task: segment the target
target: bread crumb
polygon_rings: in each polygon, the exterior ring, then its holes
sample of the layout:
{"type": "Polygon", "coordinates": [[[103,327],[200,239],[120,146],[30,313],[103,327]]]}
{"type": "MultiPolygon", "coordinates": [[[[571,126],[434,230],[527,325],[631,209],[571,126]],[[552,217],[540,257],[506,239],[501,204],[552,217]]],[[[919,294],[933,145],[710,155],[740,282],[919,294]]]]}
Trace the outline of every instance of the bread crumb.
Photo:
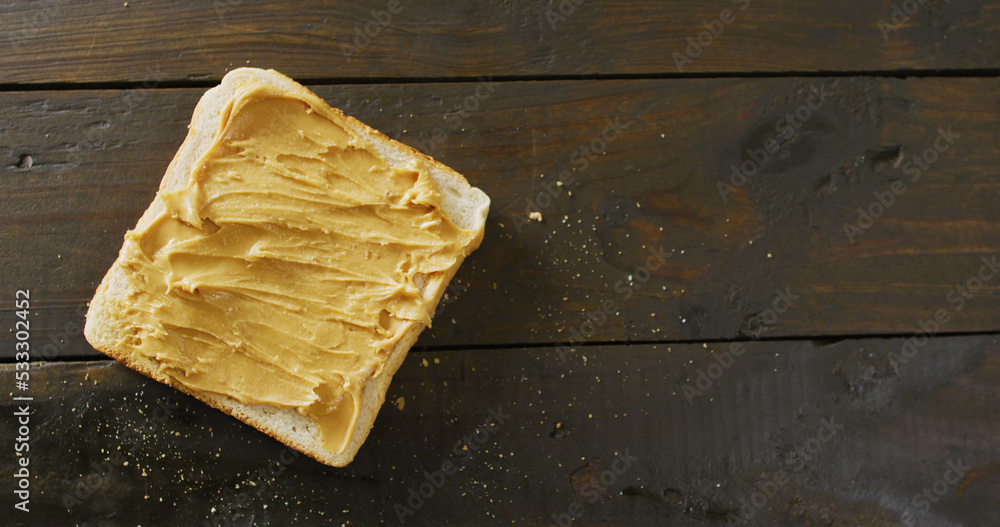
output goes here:
{"type": "Polygon", "coordinates": [[[529,214],[529,219],[536,221],[541,222],[543,218],[541,213],[536,211],[534,211],[529,214]]]}
{"type": "Polygon", "coordinates": [[[422,358],[421,363],[424,367],[427,367],[429,365],[427,360],[422,358]]]}
{"type": "Polygon", "coordinates": [[[403,410],[405,405],[405,401],[403,397],[398,397],[395,402],[395,406],[401,411],[403,410]]]}

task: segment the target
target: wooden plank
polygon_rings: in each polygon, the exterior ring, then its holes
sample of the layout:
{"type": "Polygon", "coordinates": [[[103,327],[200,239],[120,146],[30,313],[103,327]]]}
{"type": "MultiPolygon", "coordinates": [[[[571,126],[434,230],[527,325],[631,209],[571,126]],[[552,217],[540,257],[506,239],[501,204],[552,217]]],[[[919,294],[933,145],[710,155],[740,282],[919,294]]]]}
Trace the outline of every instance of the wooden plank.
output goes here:
{"type": "Polygon", "coordinates": [[[600,2],[577,0],[494,1],[474,5],[460,0],[389,0],[373,3],[310,1],[267,2],[240,0],[141,2],[48,0],[44,2],[5,2],[0,17],[0,83],[118,82],[216,80],[232,68],[247,65],[276,68],[294,77],[307,79],[432,78],[499,76],[730,73],[803,71],[866,71],[992,69],[1000,68],[1000,4],[995,0],[948,2],[877,0],[863,3],[729,0],[694,2],[679,0],[616,0],[600,2]]]}
{"type": "MultiPolygon", "coordinates": [[[[997,209],[1000,123],[995,79],[882,79],[854,78],[513,82],[481,88],[476,84],[329,86],[315,88],[324,98],[394,137],[427,150],[486,190],[493,200],[485,242],[460,271],[451,294],[420,346],[518,345],[535,343],[690,340],[865,334],[910,334],[942,308],[950,317],[941,332],[995,332],[1000,302],[996,280],[976,283],[982,260],[1000,252],[1000,213],[997,209]],[[845,223],[858,224],[858,207],[880,212],[877,195],[892,195],[892,187],[903,191],[867,231],[847,237],[845,223]],[[775,137],[785,142],[744,185],[730,179],[733,165],[751,167],[775,137]],[[784,136],[788,113],[811,111],[793,138],[784,136]],[[938,159],[914,181],[912,157],[929,152],[938,159]],[[815,112],[808,107],[814,90],[827,96],[815,112]],[[952,145],[938,136],[946,128],[959,136],[952,145]],[[479,108],[462,113],[454,108],[470,100],[479,108]],[[956,287],[970,282],[975,290],[959,297],[956,287]],[[544,221],[529,221],[525,214],[538,208],[544,221]],[[795,304],[786,311],[779,289],[795,304]],[[663,248],[662,264],[649,252],[663,248]]],[[[202,90],[34,92],[9,94],[0,104],[4,132],[0,153],[0,249],[6,268],[0,288],[9,299],[17,288],[32,288],[37,348],[48,346],[51,356],[95,356],[79,336],[82,309],[116,255],[123,235],[150,201],[202,90]]],[[[11,356],[10,333],[0,331],[1,356],[11,356]]]]}
{"type": "MultiPolygon", "coordinates": [[[[730,514],[755,512],[753,520],[732,525],[996,525],[1000,520],[997,506],[1000,409],[1000,346],[994,336],[931,338],[908,354],[901,339],[847,340],[822,346],[808,341],[746,343],[727,359],[730,344],[594,346],[561,355],[553,349],[467,350],[416,353],[403,364],[368,441],[348,469],[334,469],[285,453],[278,443],[200,403],[112,362],[33,364],[31,382],[30,435],[31,513],[13,512],[9,475],[0,501],[15,525],[270,525],[397,525],[397,503],[408,525],[567,525],[571,509],[578,525],[723,526],[730,514]],[[949,464],[964,467],[959,476],[949,470],[949,464]],[[615,458],[628,455],[629,467],[615,458]],[[426,497],[412,500],[410,490],[426,497]]],[[[12,449],[16,406],[5,396],[0,413],[5,444],[12,449]]],[[[8,475],[16,471],[14,455],[4,455],[0,469],[8,475]]],[[[2,365],[0,377],[11,378],[13,365],[2,365]]]]}

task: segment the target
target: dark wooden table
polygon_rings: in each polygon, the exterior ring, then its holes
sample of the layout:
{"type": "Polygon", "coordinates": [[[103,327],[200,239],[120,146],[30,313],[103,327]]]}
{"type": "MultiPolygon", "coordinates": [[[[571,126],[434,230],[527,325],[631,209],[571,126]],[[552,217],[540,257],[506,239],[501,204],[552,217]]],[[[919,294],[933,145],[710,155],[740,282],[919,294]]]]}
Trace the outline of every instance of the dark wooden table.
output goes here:
{"type": "Polygon", "coordinates": [[[861,2],[623,0],[302,2],[91,2],[3,2],[0,20],[0,346],[2,525],[54,526],[353,525],[1000,526],[1000,279],[994,279],[1000,248],[1000,1],[880,0],[861,2]],[[335,470],[294,454],[253,429],[101,356],[81,336],[86,303],[158,185],[202,93],[233,67],[272,67],[308,85],[333,105],[456,168],[493,198],[485,241],[456,277],[446,302],[402,367],[368,441],[350,467],[335,470]],[[31,347],[27,389],[16,384],[16,349],[23,336],[31,347]],[[18,290],[30,291],[30,310],[18,313],[18,290]]]}

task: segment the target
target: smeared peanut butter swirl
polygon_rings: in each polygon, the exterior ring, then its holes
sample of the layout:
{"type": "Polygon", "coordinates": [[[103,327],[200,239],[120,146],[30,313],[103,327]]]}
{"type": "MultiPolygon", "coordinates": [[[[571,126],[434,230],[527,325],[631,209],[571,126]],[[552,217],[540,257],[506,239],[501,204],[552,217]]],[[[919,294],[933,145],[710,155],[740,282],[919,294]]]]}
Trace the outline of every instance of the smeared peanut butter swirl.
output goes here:
{"type": "Polygon", "coordinates": [[[442,211],[439,192],[424,166],[392,167],[360,137],[351,132],[341,116],[312,101],[263,85],[246,87],[229,103],[219,132],[183,187],[158,193],[162,205],[152,221],[126,235],[123,264],[133,292],[128,315],[136,322],[129,336],[138,354],[158,360],[162,372],[190,389],[231,396],[241,402],[292,408],[317,420],[326,450],[341,452],[354,432],[364,384],[382,369],[391,350],[412,322],[429,324],[433,306],[419,294],[423,281],[445,273],[470,251],[474,233],[457,228],[442,211]]]}

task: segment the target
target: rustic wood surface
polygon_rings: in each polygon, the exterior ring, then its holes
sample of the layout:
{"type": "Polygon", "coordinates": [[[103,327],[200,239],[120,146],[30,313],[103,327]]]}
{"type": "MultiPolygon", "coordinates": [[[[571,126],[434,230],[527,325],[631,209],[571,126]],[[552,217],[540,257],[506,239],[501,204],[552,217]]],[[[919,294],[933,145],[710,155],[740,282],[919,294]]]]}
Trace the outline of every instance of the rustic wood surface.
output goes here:
{"type": "MultiPolygon", "coordinates": [[[[399,525],[396,504],[407,525],[560,525],[576,502],[573,525],[723,526],[731,514],[757,510],[752,520],[731,525],[921,525],[997,525],[1000,514],[994,503],[1000,484],[997,473],[1000,382],[1000,346],[994,336],[933,338],[907,360],[900,339],[845,340],[831,345],[808,342],[751,342],[720,375],[710,368],[729,350],[729,344],[594,346],[561,355],[551,349],[469,350],[415,353],[402,365],[368,442],[348,469],[333,469],[283,452],[281,444],[194,400],[111,361],[35,365],[32,420],[36,436],[31,446],[36,488],[30,523],[13,516],[16,525],[257,525],[399,525]],[[699,371],[712,372],[712,385],[699,384],[699,371]],[[411,498],[429,478],[422,501],[411,498]],[[946,491],[935,494],[936,483],[947,478],[946,491]],[[961,476],[949,473],[949,463],[962,467],[961,476]],[[685,386],[705,388],[700,395],[685,391],[685,386]]],[[[13,407],[5,400],[0,410],[4,431],[14,426],[13,407]]],[[[3,474],[16,470],[10,456],[3,456],[3,474]]],[[[13,367],[4,365],[0,372],[7,379],[13,367]]]]}
{"type": "Polygon", "coordinates": [[[0,20],[0,83],[195,81],[218,80],[226,70],[241,66],[273,67],[298,79],[355,80],[359,79],[475,77],[479,75],[536,76],[638,75],[807,71],[994,70],[1000,69],[1000,24],[997,0],[880,0],[857,2],[723,0],[696,2],[681,0],[491,0],[483,3],[458,0],[385,0],[366,2],[222,0],[145,2],[48,0],[43,2],[3,2],[0,20]]]}
{"type": "Polygon", "coordinates": [[[230,0],[178,2],[44,0],[0,3],[0,388],[0,443],[15,448],[22,394],[30,394],[31,513],[14,510],[18,458],[11,449],[0,455],[2,526],[503,525],[972,527],[1000,525],[1000,405],[1000,280],[995,280],[1000,254],[1000,1],[885,0],[850,2],[628,0],[293,2],[230,0]],[[233,67],[271,67],[306,83],[331,104],[457,169],[493,198],[484,244],[460,270],[437,314],[395,379],[370,437],[349,468],[323,467],[229,417],[101,356],[81,336],[86,303],[156,189],[201,95],[233,67]],[[30,389],[17,387],[15,290],[30,289],[30,389]]]}
{"type": "MultiPolygon", "coordinates": [[[[507,345],[910,333],[939,308],[960,308],[943,332],[992,332],[1000,306],[997,282],[988,280],[961,298],[954,290],[976,276],[983,262],[1000,254],[999,182],[1000,84],[994,79],[763,79],[574,81],[494,83],[476,110],[462,114],[453,108],[477,92],[478,83],[421,84],[314,87],[328,101],[404,142],[421,147],[468,176],[493,198],[485,242],[461,270],[434,327],[421,339],[420,346],[507,345]],[[729,188],[733,165],[753,164],[789,114],[808,105],[814,91],[827,97],[815,113],[744,185],[729,188]],[[959,136],[915,182],[906,168],[937,141],[941,128],[959,136]],[[858,208],[880,207],[876,193],[894,200],[869,229],[850,240],[843,225],[858,223],[858,208]],[[772,310],[781,289],[794,304],[779,316],[772,310]],[[528,221],[530,210],[541,210],[543,222],[528,221]],[[611,122],[627,128],[608,134],[611,122]],[[663,251],[662,263],[649,251],[663,251]],[[896,198],[893,184],[905,189],[896,198]]],[[[2,141],[0,246],[7,257],[4,290],[32,286],[37,314],[35,332],[51,356],[97,357],[84,341],[65,340],[119,249],[123,235],[144,211],[180,141],[202,89],[31,92],[10,94],[0,104],[11,125],[2,141]]],[[[13,334],[0,333],[1,356],[11,357],[13,334]]]]}

